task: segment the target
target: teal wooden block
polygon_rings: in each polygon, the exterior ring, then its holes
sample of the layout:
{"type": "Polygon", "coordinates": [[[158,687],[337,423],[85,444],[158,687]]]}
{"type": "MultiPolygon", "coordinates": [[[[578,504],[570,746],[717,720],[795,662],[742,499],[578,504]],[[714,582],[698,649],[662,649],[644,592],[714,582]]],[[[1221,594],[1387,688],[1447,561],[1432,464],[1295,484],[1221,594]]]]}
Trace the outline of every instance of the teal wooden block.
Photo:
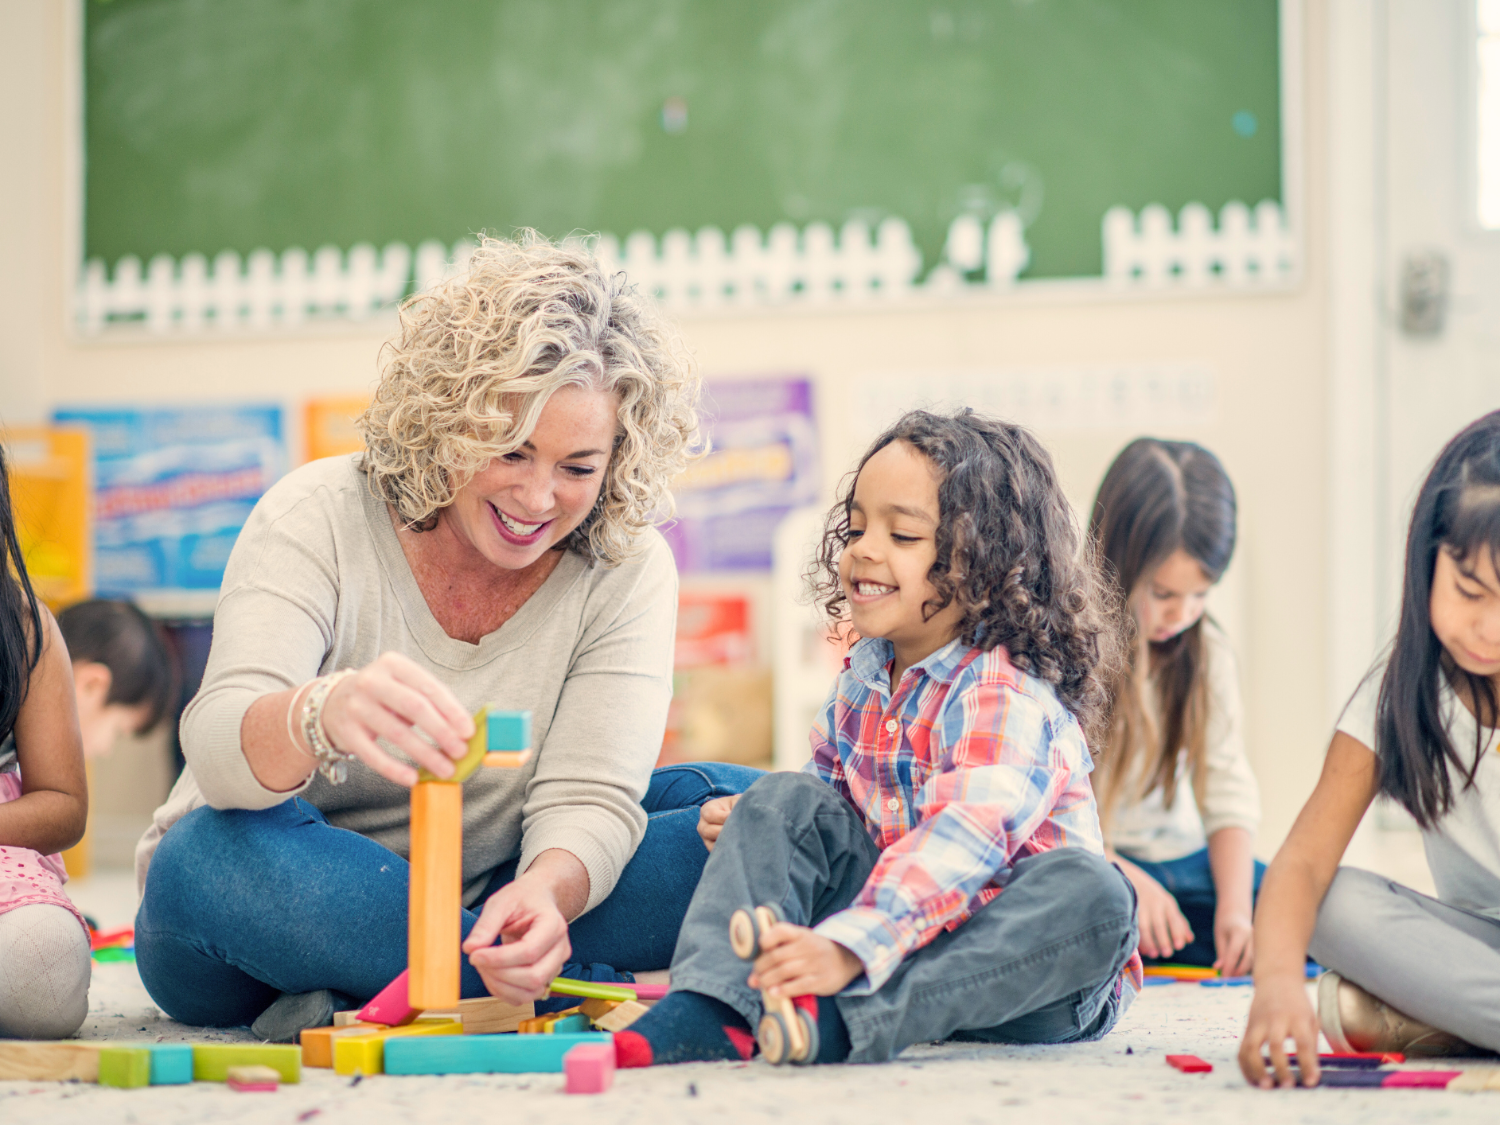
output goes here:
{"type": "Polygon", "coordinates": [[[385,1046],[385,1071],[387,1075],[491,1073],[563,1073],[563,1058],[572,1047],[585,1043],[613,1043],[610,1033],[594,1033],[504,1034],[401,1038],[389,1039],[385,1046]]]}
{"type": "Polygon", "coordinates": [[[592,1030],[592,1021],[585,1015],[579,1013],[559,1019],[553,1025],[550,1034],[559,1034],[587,1032],[592,1030]]]}
{"type": "Polygon", "coordinates": [[[507,711],[491,709],[487,711],[487,751],[521,751],[531,748],[531,711],[507,711]]]}
{"type": "Polygon", "coordinates": [[[187,1084],[193,1082],[193,1048],[191,1044],[151,1044],[146,1048],[151,1052],[150,1067],[150,1085],[160,1085],[187,1084]]]}

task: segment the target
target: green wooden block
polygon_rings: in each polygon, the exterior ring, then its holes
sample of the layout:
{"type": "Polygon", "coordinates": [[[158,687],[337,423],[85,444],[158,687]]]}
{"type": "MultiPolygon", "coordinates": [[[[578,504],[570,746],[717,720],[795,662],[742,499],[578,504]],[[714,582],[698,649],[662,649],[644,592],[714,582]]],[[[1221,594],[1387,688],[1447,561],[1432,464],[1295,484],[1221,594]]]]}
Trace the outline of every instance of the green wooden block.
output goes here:
{"type": "Polygon", "coordinates": [[[226,1082],[229,1068],[235,1066],[264,1065],[276,1070],[283,1082],[291,1084],[300,1082],[301,1060],[301,1048],[297,1045],[238,1043],[198,1044],[193,1046],[193,1077],[195,1081],[226,1082]]]}
{"type": "Polygon", "coordinates": [[[100,1050],[98,1081],[100,1085],[125,1088],[145,1087],[150,1084],[151,1052],[146,1048],[112,1047],[100,1050]]]}
{"type": "Polygon", "coordinates": [[[97,963],[132,962],[136,961],[134,948],[107,947],[93,952],[93,958],[97,963]]]}
{"type": "Polygon", "coordinates": [[[637,999],[637,993],[627,984],[611,984],[558,977],[553,980],[549,986],[551,994],[622,1002],[637,999]]]}
{"type": "Polygon", "coordinates": [[[613,1043],[613,1037],[607,1033],[515,1034],[495,1034],[391,1039],[386,1042],[384,1065],[386,1075],[563,1072],[563,1058],[571,1048],[582,1043],[613,1043]]]}

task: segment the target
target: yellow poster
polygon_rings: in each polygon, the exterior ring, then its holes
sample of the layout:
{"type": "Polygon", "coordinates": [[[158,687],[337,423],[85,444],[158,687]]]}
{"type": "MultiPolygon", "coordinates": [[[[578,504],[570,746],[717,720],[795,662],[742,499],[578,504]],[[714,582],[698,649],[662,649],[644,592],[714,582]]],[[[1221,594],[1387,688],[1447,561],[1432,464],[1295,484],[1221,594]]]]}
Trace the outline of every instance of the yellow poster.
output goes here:
{"type": "Polygon", "coordinates": [[[84,430],[53,427],[10,428],[0,433],[5,448],[15,520],[23,559],[36,592],[54,611],[92,595],[92,536],[89,435],[84,430]]]}
{"type": "Polygon", "coordinates": [[[367,395],[322,396],[308,400],[305,406],[304,423],[306,461],[310,461],[359,451],[363,449],[363,443],[354,423],[370,404],[367,395]]]}

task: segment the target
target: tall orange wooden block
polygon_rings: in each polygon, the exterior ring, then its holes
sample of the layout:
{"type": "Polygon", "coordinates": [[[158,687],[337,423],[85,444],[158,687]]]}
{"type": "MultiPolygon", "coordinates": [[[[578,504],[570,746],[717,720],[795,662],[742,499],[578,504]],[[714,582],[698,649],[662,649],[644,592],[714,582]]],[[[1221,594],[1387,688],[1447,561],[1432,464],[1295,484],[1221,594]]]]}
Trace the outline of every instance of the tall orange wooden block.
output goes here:
{"type": "Polygon", "coordinates": [[[419,781],[413,789],[411,808],[409,947],[409,1002],[416,1009],[452,1008],[460,1001],[460,975],[462,836],[461,832],[463,785],[444,781],[419,781]]]}

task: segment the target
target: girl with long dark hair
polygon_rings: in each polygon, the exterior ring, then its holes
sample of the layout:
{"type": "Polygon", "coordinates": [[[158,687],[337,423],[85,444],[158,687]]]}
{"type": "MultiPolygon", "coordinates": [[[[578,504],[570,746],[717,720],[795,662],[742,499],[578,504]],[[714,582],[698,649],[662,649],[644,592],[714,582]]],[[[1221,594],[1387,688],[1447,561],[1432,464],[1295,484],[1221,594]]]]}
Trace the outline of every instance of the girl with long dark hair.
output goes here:
{"type": "Polygon", "coordinates": [[[1111,854],[1138,893],[1141,952],[1149,959],[1218,967],[1228,976],[1248,973],[1253,960],[1251,900],[1264,868],[1253,859],[1252,848],[1260,810],[1257,784],[1245,754],[1234,656],[1225,635],[1205,612],[1206,595],[1228,567],[1236,542],[1236,499],[1229,477],[1214,454],[1193,443],[1140,438],[1116,457],[1100,486],[1091,523],[1093,541],[1127,608],[1134,643],[1112,686],[1108,733],[1094,782],[1111,854]]]}
{"type": "Polygon", "coordinates": [[[1317,786],[1269,868],[1256,919],[1256,990],[1239,1058],[1246,1079],[1266,1087],[1294,1082],[1284,1042],[1294,1038],[1303,1084],[1317,1084],[1319,1030],[1335,1051],[1398,1051],[1415,1056],[1500,1051],[1500,754],[1496,754],[1500,676],[1500,411],[1466,427],[1439,455],[1416,500],[1408,535],[1399,628],[1389,652],[1359,686],[1339,721],[1317,786]],[[1381,793],[1405,807],[1419,824],[1438,897],[1432,898],[1373,873],[1338,864],[1370,803],[1381,793]],[[1330,970],[1319,981],[1316,1013],[1303,985],[1303,957],[1308,953],[1330,970]],[[1275,1079],[1261,1059],[1268,1047],[1275,1079]]]}
{"type": "Polygon", "coordinates": [[[84,920],[61,889],[66,875],[59,853],[83,837],[87,811],[86,779],[69,656],[56,622],[34,594],[22,559],[11,504],[4,452],[0,449],[0,1037],[63,1038],[75,1032],[86,1016],[91,948],[84,920]]]}

